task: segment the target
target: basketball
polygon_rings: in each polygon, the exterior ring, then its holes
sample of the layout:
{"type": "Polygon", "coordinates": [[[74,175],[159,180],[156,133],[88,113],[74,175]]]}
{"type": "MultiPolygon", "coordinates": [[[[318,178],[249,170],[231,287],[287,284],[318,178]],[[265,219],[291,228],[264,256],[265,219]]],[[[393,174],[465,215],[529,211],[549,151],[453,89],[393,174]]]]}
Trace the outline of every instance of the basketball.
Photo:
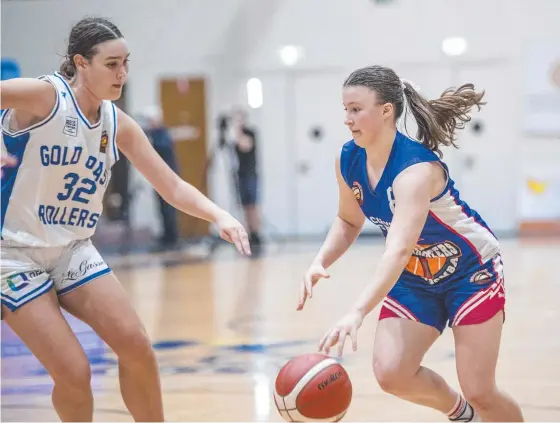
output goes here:
{"type": "Polygon", "coordinates": [[[344,417],[351,402],[352,394],[352,385],[346,370],[334,358],[318,353],[311,353],[298,356],[287,362],[278,373],[275,384],[274,397],[276,406],[283,419],[288,422],[302,422],[311,419],[315,421],[334,422],[340,421],[344,417]]]}

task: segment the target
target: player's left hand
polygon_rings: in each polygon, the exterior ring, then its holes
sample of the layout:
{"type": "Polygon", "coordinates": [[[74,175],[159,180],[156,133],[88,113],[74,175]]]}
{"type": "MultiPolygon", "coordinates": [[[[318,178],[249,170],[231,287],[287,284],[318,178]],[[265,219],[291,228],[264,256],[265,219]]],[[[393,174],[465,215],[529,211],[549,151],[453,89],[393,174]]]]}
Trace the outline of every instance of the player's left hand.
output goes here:
{"type": "Polygon", "coordinates": [[[347,314],[325,334],[319,345],[319,351],[324,350],[325,354],[329,354],[330,348],[338,344],[338,355],[341,356],[343,352],[345,342],[347,336],[351,336],[353,351],[357,351],[357,330],[361,327],[364,317],[363,313],[358,310],[353,310],[347,314]]]}
{"type": "Polygon", "coordinates": [[[218,218],[215,222],[219,231],[220,237],[226,241],[234,244],[240,254],[245,255],[251,255],[249,239],[247,232],[243,225],[236,219],[228,213],[225,213],[218,218]]]}

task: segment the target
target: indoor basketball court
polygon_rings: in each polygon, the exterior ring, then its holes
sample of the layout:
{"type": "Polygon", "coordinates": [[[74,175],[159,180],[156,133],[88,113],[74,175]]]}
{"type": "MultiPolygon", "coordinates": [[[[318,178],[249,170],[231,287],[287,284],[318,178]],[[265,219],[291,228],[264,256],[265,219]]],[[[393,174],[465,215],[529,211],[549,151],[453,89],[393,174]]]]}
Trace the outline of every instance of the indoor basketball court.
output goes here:
{"type": "MultiPolygon", "coordinates": [[[[332,278],[319,282],[302,311],[297,311],[301,280],[321,246],[338,211],[338,191],[333,164],[343,144],[352,138],[341,93],[344,83],[353,71],[376,64],[395,71],[392,89],[409,107],[415,93],[429,100],[439,100],[445,89],[472,82],[475,99],[482,90],[487,104],[471,111],[472,120],[456,133],[459,149],[443,147],[443,157],[462,199],[488,223],[488,233],[463,205],[449,202],[459,226],[446,226],[481,256],[460,230],[466,228],[489,245],[489,231],[496,234],[501,246],[507,296],[504,329],[497,370],[497,384],[519,402],[527,421],[560,421],[560,280],[557,266],[560,256],[560,8],[559,0],[470,0],[466,2],[407,0],[117,0],[2,0],[2,79],[33,78],[59,71],[62,58],[68,59],[69,30],[86,15],[105,16],[121,30],[131,59],[118,65],[123,79],[115,105],[136,120],[156,152],[180,177],[238,219],[247,229],[256,254],[251,258],[241,257],[207,222],[173,210],[123,153],[113,166],[106,193],[77,189],[84,195],[97,195],[103,211],[91,240],[124,286],[150,337],[160,368],[166,421],[284,422],[275,402],[275,381],[283,366],[291,360],[316,351],[324,334],[350,309],[378,267],[385,247],[382,233],[390,224],[370,214],[356,244],[328,270],[332,278]]],[[[353,390],[350,405],[341,421],[449,421],[444,414],[402,400],[383,391],[373,375],[372,352],[379,305],[358,331],[358,350],[354,352],[348,339],[343,357],[330,353],[346,371],[353,390]]],[[[8,422],[59,421],[51,402],[53,383],[45,369],[3,320],[1,324],[1,420],[8,422]]],[[[120,392],[117,357],[88,325],[65,313],[91,364],[95,421],[132,421],[120,392]]],[[[423,364],[440,374],[459,392],[452,331],[448,327],[426,355],[423,364]]],[[[64,130],[52,132],[66,143],[75,143],[86,121],[77,105],[73,116],[63,116],[64,130]]],[[[409,265],[442,277],[447,258],[430,252],[409,265]]],[[[414,139],[418,126],[410,109],[395,121],[398,129],[414,139]]],[[[2,179],[2,229],[18,166],[7,191],[2,179]]],[[[395,208],[391,184],[382,193],[385,207],[395,208]]],[[[94,139],[95,155],[106,158],[107,132],[103,144],[94,139]]],[[[435,127],[444,120],[432,103],[428,103],[435,127]]],[[[351,187],[361,207],[364,197],[361,183],[351,187]]],[[[78,101],[63,88],[60,101],[78,101]]],[[[117,117],[106,115],[103,125],[117,117]]],[[[16,291],[29,284],[8,287],[16,291]]]]}
{"type": "MultiPolygon", "coordinates": [[[[272,389],[277,372],[291,357],[315,351],[323,334],[352,302],[377,264],[383,247],[376,239],[360,241],[331,269],[331,279],[319,283],[312,299],[303,311],[296,312],[299,279],[320,245],[313,243],[285,244],[278,253],[255,260],[238,259],[228,247],[213,261],[194,264],[179,264],[181,253],[109,259],[140,314],[154,343],[161,370],[167,421],[283,421],[275,408],[272,389]]],[[[560,351],[560,333],[554,326],[560,316],[556,299],[560,294],[554,263],[560,256],[560,239],[503,240],[503,250],[507,295],[506,321],[497,373],[498,383],[520,402],[527,421],[560,421],[560,367],[556,364],[560,351]]],[[[358,352],[347,347],[341,362],[349,374],[353,387],[353,399],[344,421],[447,421],[440,413],[407,403],[381,391],[374,378],[371,365],[372,344],[378,308],[366,320],[358,335],[358,352]]],[[[51,383],[41,366],[3,325],[2,342],[2,421],[53,421],[57,419],[50,402],[51,383]]],[[[96,421],[131,421],[119,392],[115,357],[89,329],[74,321],[73,326],[92,363],[96,421]]],[[[451,331],[447,329],[427,354],[425,363],[446,378],[454,388],[458,388],[451,331]]]]}

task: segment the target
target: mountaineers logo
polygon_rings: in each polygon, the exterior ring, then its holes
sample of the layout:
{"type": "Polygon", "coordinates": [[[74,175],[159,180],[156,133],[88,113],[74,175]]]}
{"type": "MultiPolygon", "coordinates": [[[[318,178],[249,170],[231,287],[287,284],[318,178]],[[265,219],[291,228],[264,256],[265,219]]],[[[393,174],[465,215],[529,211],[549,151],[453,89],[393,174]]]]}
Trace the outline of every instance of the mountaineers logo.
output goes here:
{"type": "Polygon", "coordinates": [[[431,285],[433,285],[450,276],[456,271],[458,263],[462,253],[458,246],[449,241],[428,245],[417,245],[406,267],[407,271],[423,279],[431,285]]]}
{"type": "Polygon", "coordinates": [[[363,190],[361,185],[356,181],[354,181],[352,185],[352,190],[357,201],[360,206],[363,204],[363,190]]]}
{"type": "Polygon", "coordinates": [[[104,130],[102,133],[101,139],[100,142],[100,150],[98,150],[102,153],[106,153],[106,150],[108,142],[108,136],[106,131],[104,130]]]}

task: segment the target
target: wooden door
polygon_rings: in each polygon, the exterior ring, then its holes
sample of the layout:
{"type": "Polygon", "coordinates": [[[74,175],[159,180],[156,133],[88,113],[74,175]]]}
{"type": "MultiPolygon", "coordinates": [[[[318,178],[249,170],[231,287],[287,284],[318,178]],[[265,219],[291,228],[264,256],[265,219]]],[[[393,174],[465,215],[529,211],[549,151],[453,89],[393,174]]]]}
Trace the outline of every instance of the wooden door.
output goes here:
{"type": "MultiPolygon", "coordinates": [[[[207,155],[206,103],[205,92],[205,80],[201,78],[169,78],[160,81],[160,98],[164,121],[171,131],[174,142],[179,175],[206,195],[208,194],[206,167],[207,155]]],[[[209,224],[203,220],[189,216],[183,213],[179,213],[178,217],[180,236],[187,238],[201,237],[209,234],[209,224]]]]}

